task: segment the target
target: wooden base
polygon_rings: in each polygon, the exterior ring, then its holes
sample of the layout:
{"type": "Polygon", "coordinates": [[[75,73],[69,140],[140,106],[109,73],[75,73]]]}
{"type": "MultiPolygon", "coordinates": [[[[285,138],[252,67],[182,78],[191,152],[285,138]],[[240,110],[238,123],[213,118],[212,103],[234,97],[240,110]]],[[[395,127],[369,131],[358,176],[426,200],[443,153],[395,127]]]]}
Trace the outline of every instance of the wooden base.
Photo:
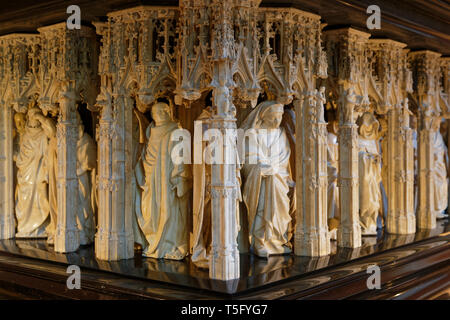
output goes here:
{"type": "Polygon", "coordinates": [[[436,234],[426,232],[418,233],[412,238],[414,242],[407,244],[408,239],[400,236],[387,235],[380,239],[365,239],[374,243],[358,249],[338,248],[331,256],[318,258],[287,256],[267,260],[258,258],[245,254],[241,255],[241,280],[233,282],[211,280],[207,278],[207,270],[193,269],[189,261],[173,264],[162,260],[137,258],[111,263],[90,260],[89,250],[65,255],[66,261],[56,261],[55,257],[60,255],[54,253],[39,239],[34,244],[20,240],[0,241],[0,298],[9,299],[206,299],[384,299],[448,299],[450,290],[450,232],[448,224],[436,234]],[[66,269],[69,264],[78,264],[81,268],[81,290],[69,290],[66,285],[68,275],[66,269]],[[381,268],[381,289],[368,290],[367,285],[367,267],[376,264],[381,268]],[[153,270],[148,269],[151,263],[153,270]]]}

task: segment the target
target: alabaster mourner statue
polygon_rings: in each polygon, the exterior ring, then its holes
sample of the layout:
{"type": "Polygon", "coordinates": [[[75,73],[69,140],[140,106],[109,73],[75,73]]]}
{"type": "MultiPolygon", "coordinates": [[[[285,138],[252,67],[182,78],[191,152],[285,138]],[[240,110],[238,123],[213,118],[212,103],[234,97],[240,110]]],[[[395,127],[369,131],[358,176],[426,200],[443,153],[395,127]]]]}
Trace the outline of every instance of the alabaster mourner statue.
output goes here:
{"type": "Polygon", "coordinates": [[[447,208],[448,204],[448,184],[447,177],[448,159],[448,155],[447,148],[444,142],[442,135],[438,129],[435,134],[433,147],[434,153],[434,165],[433,174],[434,198],[435,208],[434,208],[437,219],[442,219],[448,216],[445,212],[447,208]]]}
{"type": "MultiPolygon", "coordinates": [[[[211,183],[211,165],[202,159],[201,164],[194,164],[193,167],[194,185],[193,204],[193,232],[191,242],[192,240],[192,255],[191,259],[196,266],[207,269],[208,265],[211,247],[211,196],[208,191],[208,187],[211,183]]],[[[203,133],[209,129],[209,121],[212,115],[212,111],[210,107],[204,109],[196,121],[201,121],[202,131],[203,133]]],[[[206,141],[202,141],[202,150],[206,150],[206,141]]],[[[194,143],[194,148],[200,147],[195,144],[194,143]]]]}
{"type": "Polygon", "coordinates": [[[288,196],[289,187],[293,185],[289,166],[290,148],[287,136],[284,129],[280,128],[284,106],[274,101],[265,101],[258,105],[248,116],[241,126],[245,131],[249,138],[245,154],[245,161],[243,167],[243,172],[245,179],[243,191],[243,199],[247,208],[249,225],[249,240],[252,252],[261,257],[267,257],[273,254],[291,253],[291,246],[290,242],[291,230],[290,200],[288,196]]]}
{"type": "Polygon", "coordinates": [[[337,230],[340,220],[339,198],[338,175],[338,171],[339,147],[337,134],[338,126],[337,120],[333,118],[328,121],[327,154],[327,162],[328,184],[328,193],[327,191],[328,199],[327,213],[328,215],[328,225],[331,233],[330,238],[336,240],[337,236],[337,230]]]}
{"type": "MultiPolygon", "coordinates": [[[[48,190],[50,213],[50,219],[49,224],[47,228],[47,232],[48,236],[47,241],[50,245],[54,245],[54,239],[56,231],[57,219],[57,139],[56,134],[49,137],[48,153],[47,157],[48,161],[48,190]]],[[[51,131],[56,133],[56,120],[55,119],[58,113],[58,109],[54,107],[49,110],[45,109],[43,111],[44,117],[42,123],[43,127],[50,127],[54,128],[51,131]],[[49,112],[52,117],[48,116],[49,112]]]]}
{"type": "Polygon", "coordinates": [[[141,231],[145,238],[142,242],[143,256],[157,258],[181,260],[188,254],[188,199],[191,186],[191,174],[187,164],[179,164],[172,161],[171,153],[178,141],[172,141],[171,136],[174,131],[181,128],[179,124],[172,120],[170,106],[165,103],[157,102],[152,108],[151,112],[153,121],[147,129],[148,142],[142,154],[142,164],[145,176],[145,182],[142,186],[141,211],[135,210],[138,224],[141,231]]]}
{"type": "Polygon", "coordinates": [[[80,245],[86,245],[91,243],[94,241],[95,231],[94,210],[94,206],[92,194],[92,182],[96,179],[91,177],[91,172],[95,173],[97,150],[93,139],[84,131],[84,126],[77,112],[78,129],[77,152],[77,166],[78,188],[79,198],[78,207],[77,224],[80,231],[80,245]]]}
{"type": "Polygon", "coordinates": [[[55,135],[54,127],[45,125],[46,119],[39,108],[32,106],[27,113],[27,122],[20,139],[19,149],[15,151],[14,159],[17,167],[17,180],[15,208],[17,223],[17,232],[16,237],[21,238],[26,238],[47,237],[46,228],[49,222],[49,212],[50,212],[47,188],[48,180],[48,169],[49,165],[48,152],[48,139],[55,135]]]}
{"type": "Polygon", "coordinates": [[[381,194],[380,190],[381,174],[381,164],[380,153],[378,147],[378,137],[379,123],[373,114],[366,112],[358,119],[359,133],[359,188],[360,210],[360,220],[362,235],[377,235],[377,219],[381,206],[381,194]]]}

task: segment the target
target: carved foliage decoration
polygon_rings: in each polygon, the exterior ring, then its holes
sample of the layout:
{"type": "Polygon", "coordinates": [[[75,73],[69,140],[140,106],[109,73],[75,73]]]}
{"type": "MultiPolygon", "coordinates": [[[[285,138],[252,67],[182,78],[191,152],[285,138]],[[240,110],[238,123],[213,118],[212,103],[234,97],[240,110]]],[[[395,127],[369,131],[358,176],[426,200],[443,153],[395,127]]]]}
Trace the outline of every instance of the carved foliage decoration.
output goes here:
{"type": "Polygon", "coordinates": [[[413,85],[414,93],[413,98],[418,102],[419,110],[422,114],[423,125],[428,128],[432,126],[431,119],[432,117],[447,116],[448,112],[446,103],[443,101],[442,96],[443,88],[441,84],[441,63],[440,54],[432,51],[419,51],[409,53],[409,57],[413,73],[413,85]]]}
{"type": "Polygon", "coordinates": [[[38,92],[36,80],[39,70],[40,60],[38,48],[39,36],[26,34],[13,34],[0,37],[0,81],[1,85],[0,92],[0,100],[8,107],[12,105],[17,112],[25,112],[30,98],[38,92]]]}
{"type": "MultiPolygon", "coordinates": [[[[95,32],[92,28],[82,26],[80,30],[68,30],[65,23],[62,23],[37,29],[40,33],[41,37],[39,48],[41,62],[38,75],[38,81],[40,89],[40,107],[44,110],[51,110],[57,107],[56,103],[60,103],[61,99],[69,98],[78,101],[84,101],[91,110],[95,102],[97,87],[97,48],[95,32]]],[[[63,118],[75,116],[74,110],[62,110],[63,118]]]]}
{"type": "Polygon", "coordinates": [[[254,56],[256,67],[258,71],[258,81],[268,81],[276,92],[273,92],[279,101],[286,104],[291,102],[293,95],[297,95],[306,90],[314,90],[316,77],[327,78],[327,70],[326,56],[321,46],[321,34],[320,17],[312,14],[295,9],[278,9],[260,8],[258,12],[257,29],[258,50],[254,56]]]}
{"type": "Polygon", "coordinates": [[[371,96],[376,98],[378,107],[376,111],[380,114],[385,114],[391,107],[395,106],[400,107],[407,96],[407,93],[412,93],[412,76],[407,58],[408,50],[404,49],[406,44],[401,43],[390,40],[381,40],[376,39],[369,40],[370,58],[370,67],[371,71],[370,76],[371,86],[372,92],[370,92],[371,96]]]}
{"type": "Polygon", "coordinates": [[[176,53],[178,34],[178,8],[164,7],[152,7],[142,6],[108,14],[108,23],[95,23],[97,33],[102,36],[99,66],[99,73],[101,77],[101,93],[97,100],[103,101],[106,90],[110,94],[135,94],[138,99],[137,104],[142,111],[160,96],[163,96],[174,89],[177,80],[176,53]]]}
{"type": "Polygon", "coordinates": [[[246,1],[210,1],[181,1],[180,6],[180,45],[179,64],[180,70],[176,93],[176,104],[188,103],[199,98],[202,92],[218,85],[214,79],[212,63],[217,60],[226,59],[231,62],[231,78],[228,74],[224,79],[227,86],[233,88],[235,99],[249,102],[254,107],[265,83],[277,100],[286,104],[291,102],[294,94],[298,94],[306,89],[315,90],[315,77],[327,78],[327,65],[326,56],[321,46],[321,34],[320,17],[297,9],[257,8],[260,1],[246,1]]]}

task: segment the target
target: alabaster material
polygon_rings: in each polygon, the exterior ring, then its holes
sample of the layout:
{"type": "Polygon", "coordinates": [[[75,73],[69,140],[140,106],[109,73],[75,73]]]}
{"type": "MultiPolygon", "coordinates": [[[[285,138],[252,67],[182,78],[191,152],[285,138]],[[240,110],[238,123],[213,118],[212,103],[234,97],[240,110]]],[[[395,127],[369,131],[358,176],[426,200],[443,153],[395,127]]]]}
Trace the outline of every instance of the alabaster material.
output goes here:
{"type": "Polygon", "coordinates": [[[360,202],[360,222],[362,230],[362,235],[376,235],[377,231],[377,219],[381,206],[381,192],[380,188],[381,176],[381,156],[378,147],[377,141],[379,124],[373,115],[369,113],[365,113],[362,117],[362,122],[359,127],[359,170],[360,202]]]}
{"type": "Polygon", "coordinates": [[[144,185],[142,185],[141,208],[140,212],[136,211],[138,223],[146,241],[141,244],[143,248],[143,255],[147,257],[181,260],[189,253],[188,238],[188,202],[189,191],[192,187],[192,182],[190,169],[187,164],[178,164],[173,162],[172,155],[173,148],[177,143],[172,140],[172,133],[176,130],[181,128],[178,123],[170,120],[169,105],[161,103],[152,106],[152,116],[155,122],[151,123],[147,130],[148,142],[143,152],[142,161],[145,177],[144,185]]]}
{"type": "Polygon", "coordinates": [[[439,130],[436,130],[433,146],[434,152],[434,167],[433,174],[434,178],[433,182],[434,188],[434,198],[435,208],[434,208],[436,217],[441,219],[446,217],[445,211],[448,205],[448,178],[447,174],[449,166],[449,160],[447,147],[444,142],[442,135],[439,130]]]}
{"type": "Polygon", "coordinates": [[[53,159],[48,157],[49,153],[48,140],[56,133],[51,128],[42,125],[43,116],[40,110],[36,107],[32,107],[27,113],[27,122],[22,134],[20,134],[18,150],[16,150],[15,159],[17,170],[16,205],[17,230],[16,237],[21,238],[32,238],[47,237],[46,228],[49,222],[49,218],[50,208],[47,188],[49,173],[48,171],[49,163],[53,159]]]}
{"type": "Polygon", "coordinates": [[[284,130],[279,127],[283,112],[283,106],[273,101],[267,101],[258,105],[243,123],[242,129],[250,131],[249,136],[249,146],[245,153],[245,162],[243,168],[244,183],[243,192],[243,199],[247,207],[251,249],[257,256],[266,257],[273,254],[291,253],[290,239],[291,235],[291,227],[290,200],[288,196],[290,185],[293,186],[292,178],[290,173],[289,164],[291,152],[287,136],[284,130]]]}
{"type": "Polygon", "coordinates": [[[92,187],[95,182],[95,172],[97,157],[97,150],[94,140],[84,131],[84,127],[79,118],[78,129],[77,154],[77,169],[79,202],[77,216],[77,225],[79,232],[81,246],[93,243],[96,229],[94,218],[94,211],[97,206],[95,194],[96,187],[92,187]]]}
{"type": "Polygon", "coordinates": [[[327,143],[327,159],[328,187],[328,191],[327,196],[328,204],[327,208],[328,220],[333,219],[340,220],[339,198],[338,175],[338,164],[339,148],[338,139],[337,135],[331,132],[328,132],[327,143]]]}
{"type": "MultiPolygon", "coordinates": [[[[43,27],[33,34],[13,34],[0,37],[0,144],[0,239],[19,237],[47,237],[56,252],[69,253],[95,240],[96,259],[110,261],[134,258],[134,243],[140,244],[145,257],[180,260],[190,254],[196,267],[207,268],[211,279],[228,280],[239,279],[241,239],[248,239],[253,253],[262,257],[294,251],[296,255],[318,257],[330,255],[330,230],[339,247],[356,248],[362,245],[361,234],[375,235],[378,214],[383,209],[387,233],[412,234],[417,229],[433,229],[448,204],[447,150],[439,133],[442,118],[450,119],[450,60],[428,50],[409,52],[406,44],[387,39],[375,39],[368,33],[349,28],[324,29],[320,16],[293,8],[260,7],[260,1],[209,1],[181,1],[178,7],[141,6],[108,13],[106,22],[93,22],[95,28],[84,26],[79,30],[68,30],[65,22],[43,27]],[[209,129],[222,136],[238,128],[255,130],[246,134],[255,141],[253,148],[232,163],[174,163],[171,154],[177,142],[170,139],[173,132],[182,127],[194,135],[206,136],[209,129]],[[287,111],[287,130],[279,123],[284,107],[287,111]],[[203,122],[199,131],[192,130],[195,118],[203,122]],[[383,132],[378,134],[377,119],[383,119],[383,132]],[[381,169],[385,200],[380,192],[381,169]],[[408,96],[415,107],[409,109],[408,96]]],[[[238,152],[238,135],[229,135],[217,153],[238,152]]],[[[204,138],[193,147],[205,150],[216,143],[204,138]]]]}
{"type": "MultiPolygon", "coordinates": [[[[211,234],[212,230],[211,219],[211,195],[208,189],[211,183],[211,165],[202,160],[200,164],[193,164],[193,179],[194,183],[193,194],[193,231],[191,237],[191,259],[195,265],[201,268],[208,268],[211,251],[211,234]]],[[[210,128],[210,121],[212,116],[212,112],[211,108],[205,108],[197,119],[201,126],[202,135],[210,128]]],[[[195,143],[194,148],[201,147],[203,151],[208,144],[203,140],[200,146],[195,143]]],[[[199,151],[194,150],[194,154],[199,151]]]]}

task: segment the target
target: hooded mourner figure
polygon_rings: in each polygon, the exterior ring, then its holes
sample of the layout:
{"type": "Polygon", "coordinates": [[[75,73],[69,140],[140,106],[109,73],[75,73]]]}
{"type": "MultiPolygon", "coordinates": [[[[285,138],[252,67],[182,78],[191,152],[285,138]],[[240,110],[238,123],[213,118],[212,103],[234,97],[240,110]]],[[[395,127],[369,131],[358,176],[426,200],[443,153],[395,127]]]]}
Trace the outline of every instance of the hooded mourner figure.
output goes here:
{"type": "Polygon", "coordinates": [[[159,102],[154,105],[151,110],[153,121],[147,129],[148,143],[142,151],[140,163],[135,170],[143,170],[145,181],[137,181],[142,191],[140,207],[135,210],[137,222],[142,235],[141,242],[144,257],[161,258],[176,260],[181,260],[189,253],[188,246],[188,202],[189,191],[191,187],[191,174],[189,165],[182,163],[178,164],[173,162],[171,155],[174,148],[179,142],[172,140],[172,134],[176,129],[181,129],[180,125],[171,118],[170,106],[165,103],[159,102]]]}
{"type": "Polygon", "coordinates": [[[284,129],[280,128],[283,112],[283,105],[273,101],[266,101],[261,103],[250,113],[241,126],[245,131],[248,138],[248,146],[245,150],[245,161],[243,167],[243,172],[245,179],[243,191],[243,199],[248,211],[249,231],[249,239],[252,252],[261,257],[267,257],[274,254],[291,253],[290,239],[292,234],[290,209],[289,188],[293,183],[289,165],[290,155],[290,148],[288,139],[284,129]]]}
{"type": "Polygon", "coordinates": [[[358,119],[359,133],[359,176],[360,222],[363,235],[377,235],[377,219],[381,206],[381,192],[380,188],[381,176],[381,159],[377,141],[378,135],[379,123],[373,114],[366,112],[358,119]]]}
{"type": "Polygon", "coordinates": [[[38,107],[34,106],[27,111],[27,121],[24,130],[20,137],[20,144],[14,156],[17,168],[17,180],[15,206],[15,210],[17,221],[17,238],[36,238],[47,237],[46,229],[49,222],[50,207],[47,188],[48,189],[49,176],[48,139],[55,134],[53,128],[43,125],[46,119],[38,107]]]}
{"type": "Polygon", "coordinates": [[[78,129],[77,152],[77,173],[78,181],[79,203],[79,210],[77,220],[78,228],[80,232],[80,244],[85,245],[92,243],[94,241],[95,233],[94,207],[92,199],[93,181],[91,172],[95,170],[97,158],[97,149],[94,141],[91,136],[84,131],[84,126],[78,113],[77,114],[78,129]]]}

